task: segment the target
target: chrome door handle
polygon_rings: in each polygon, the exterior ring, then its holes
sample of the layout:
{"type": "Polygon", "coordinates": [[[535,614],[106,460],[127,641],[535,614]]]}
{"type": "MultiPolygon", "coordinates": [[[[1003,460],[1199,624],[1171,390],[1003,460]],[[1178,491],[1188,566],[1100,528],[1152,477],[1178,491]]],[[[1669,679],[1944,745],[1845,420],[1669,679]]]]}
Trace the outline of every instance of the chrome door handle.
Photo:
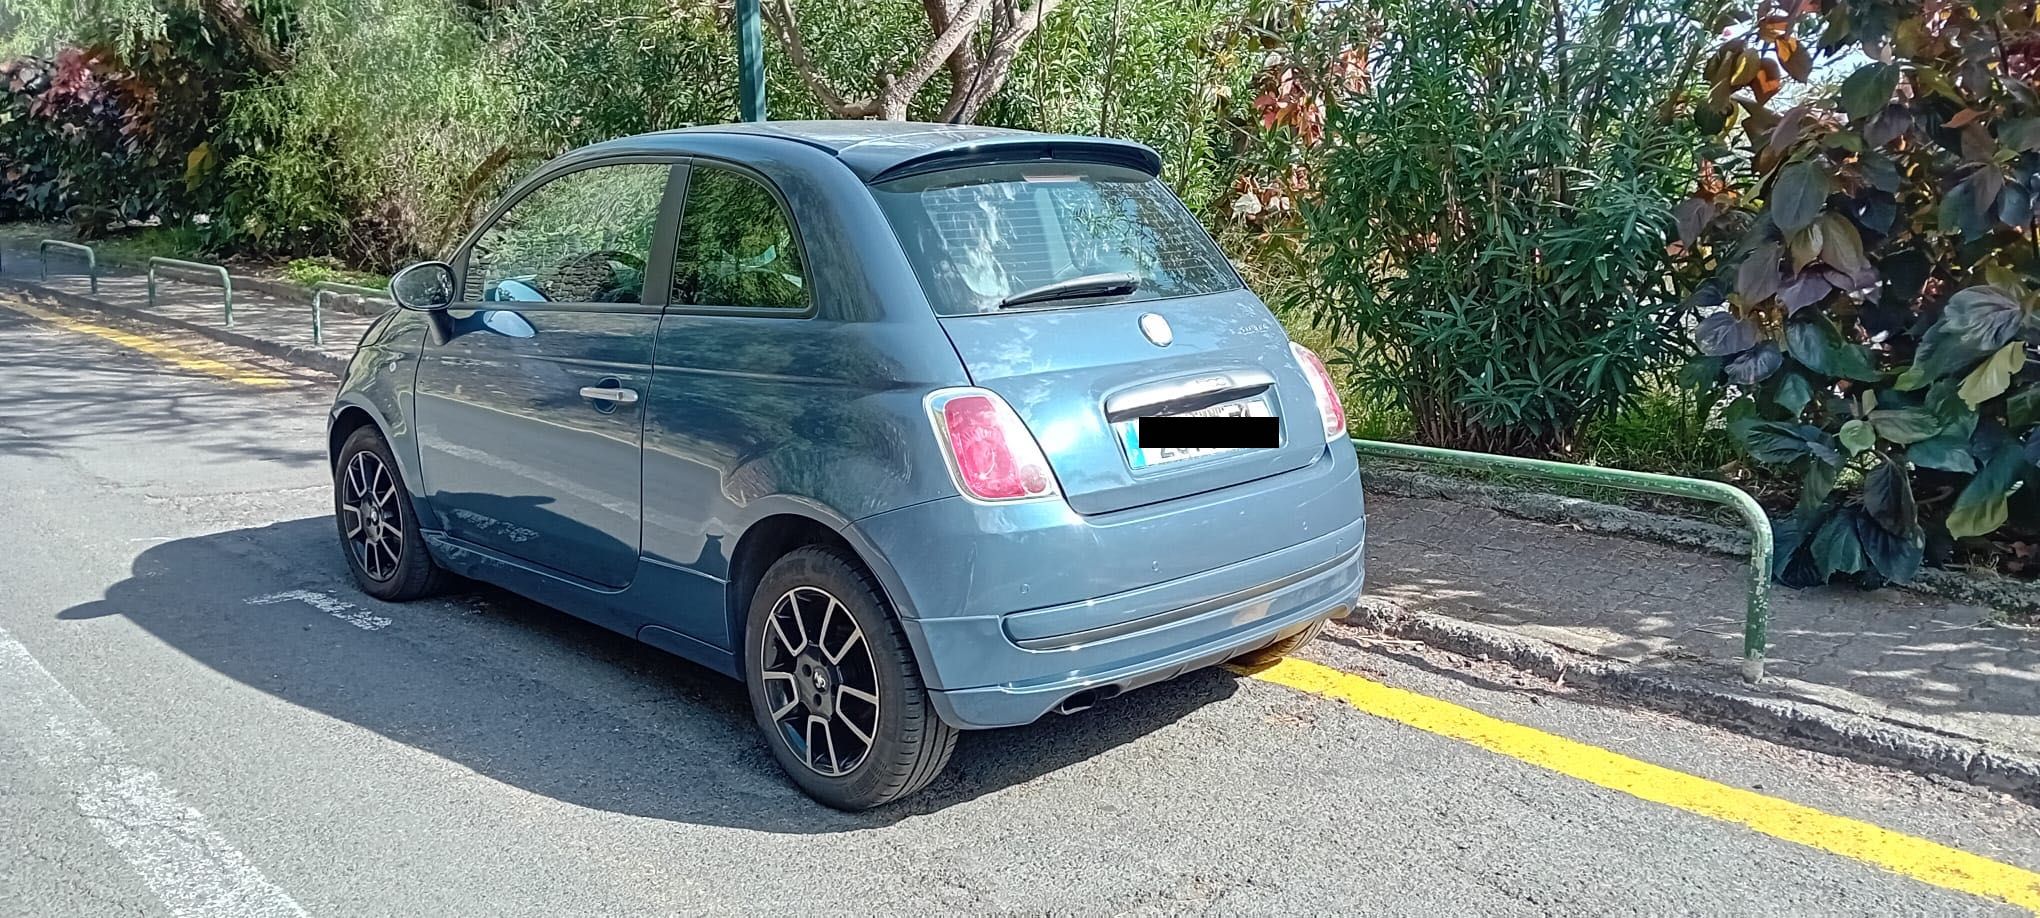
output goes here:
{"type": "Polygon", "coordinates": [[[585,398],[625,405],[634,404],[638,401],[639,395],[635,390],[626,388],[589,386],[580,388],[580,395],[585,398]]]}

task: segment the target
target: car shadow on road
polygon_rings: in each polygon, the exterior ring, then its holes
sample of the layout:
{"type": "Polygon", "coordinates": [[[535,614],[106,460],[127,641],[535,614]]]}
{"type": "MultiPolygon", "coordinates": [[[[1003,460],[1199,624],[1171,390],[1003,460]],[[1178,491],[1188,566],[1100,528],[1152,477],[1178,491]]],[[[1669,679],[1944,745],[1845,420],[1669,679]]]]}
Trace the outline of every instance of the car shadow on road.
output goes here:
{"type": "Polygon", "coordinates": [[[60,612],[68,621],[120,615],[210,669],[287,703],[353,724],[517,788],[571,804],[635,816],[785,833],[824,833],[877,827],[971,803],[1142,738],[1237,690],[1234,677],[1215,668],[1116,699],[1092,711],[1016,729],[965,733],[947,772],[926,790],[898,804],[855,815],[830,810],[800,795],[780,771],[755,728],[742,687],[733,680],[552,609],[482,585],[439,599],[401,605],[381,604],[352,588],[330,518],[309,518],[161,543],[138,555],[129,575],[99,599],[60,612]]]}

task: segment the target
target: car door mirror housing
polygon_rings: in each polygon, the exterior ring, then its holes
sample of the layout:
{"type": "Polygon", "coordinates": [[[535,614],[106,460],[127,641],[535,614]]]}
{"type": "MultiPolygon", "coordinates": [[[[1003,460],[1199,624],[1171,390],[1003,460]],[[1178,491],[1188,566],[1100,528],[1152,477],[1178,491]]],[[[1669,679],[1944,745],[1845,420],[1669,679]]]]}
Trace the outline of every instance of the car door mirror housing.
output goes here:
{"type": "Polygon", "coordinates": [[[455,284],[452,268],[444,262],[430,261],[409,265],[392,277],[389,287],[392,299],[403,308],[419,311],[435,311],[444,309],[453,302],[455,284]]]}

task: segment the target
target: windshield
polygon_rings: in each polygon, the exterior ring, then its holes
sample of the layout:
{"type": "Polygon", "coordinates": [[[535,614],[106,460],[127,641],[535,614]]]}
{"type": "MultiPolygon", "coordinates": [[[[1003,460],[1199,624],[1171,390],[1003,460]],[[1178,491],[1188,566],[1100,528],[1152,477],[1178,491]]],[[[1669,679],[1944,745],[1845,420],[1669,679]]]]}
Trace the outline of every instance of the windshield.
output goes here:
{"type": "Polygon", "coordinates": [[[1054,299],[1019,308],[1042,308],[1175,297],[1231,290],[1240,285],[1235,273],[1204,230],[1165,186],[1142,171],[1103,165],[1043,162],[962,168],[900,179],[872,187],[876,198],[889,219],[938,314],[955,315],[997,311],[1005,298],[1056,282],[1093,275],[1125,273],[1137,281],[1132,294],[1054,299]]]}

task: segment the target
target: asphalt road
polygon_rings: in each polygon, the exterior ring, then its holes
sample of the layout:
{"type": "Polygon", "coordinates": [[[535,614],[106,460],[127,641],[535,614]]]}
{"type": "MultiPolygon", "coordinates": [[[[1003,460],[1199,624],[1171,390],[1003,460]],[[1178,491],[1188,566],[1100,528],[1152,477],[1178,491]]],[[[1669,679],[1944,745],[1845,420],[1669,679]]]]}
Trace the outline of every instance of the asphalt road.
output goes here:
{"type": "MultiPolygon", "coordinates": [[[[1215,669],[1023,729],[965,735],[947,775],[905,805],[857,816],[823,809],[791,789],[754,733],[737,684],[547,609],[487,589],[405,606],[380,605],[350,588],[330,517],[321,425],[331,382],[191,340],[166,343],[238,367],[244,382],[8,310],[0,296],[0,915],[588,915],[670,913],[1308,913],[1445,915],[1638,914],[2019,914],[2021,909],[1674,805],[1658,803],[1286,686],[1215,669]],[[289,381],[265,389],[245,382],[266,372],[289,381]]],[[[1335,628],[1306,654],[1318,663],[1609,751],[2032,870],[2040,869],[2040,813],[1995,795],[1750,740],[1335,628]]]]}

